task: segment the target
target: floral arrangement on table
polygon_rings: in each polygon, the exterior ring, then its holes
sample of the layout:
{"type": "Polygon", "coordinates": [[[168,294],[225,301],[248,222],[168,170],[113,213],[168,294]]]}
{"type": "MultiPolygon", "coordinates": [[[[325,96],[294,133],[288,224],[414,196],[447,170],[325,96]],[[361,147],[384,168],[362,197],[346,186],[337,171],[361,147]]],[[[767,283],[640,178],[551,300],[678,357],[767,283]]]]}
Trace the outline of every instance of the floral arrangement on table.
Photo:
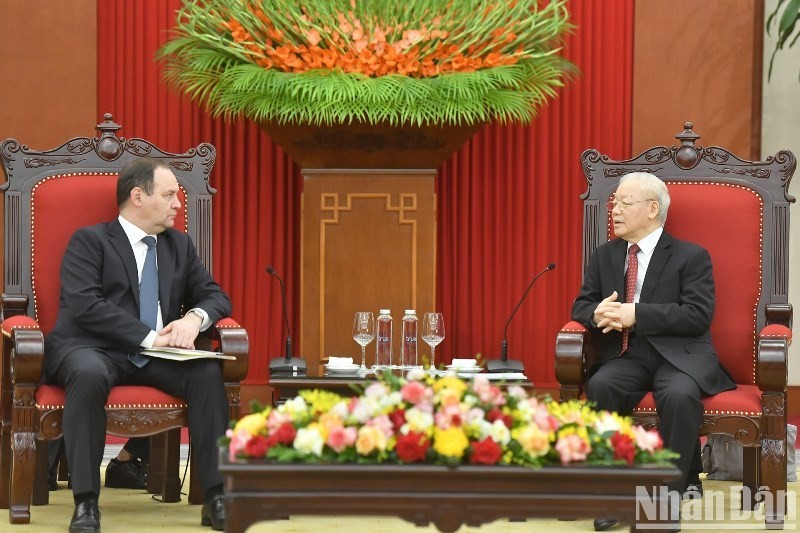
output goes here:
{"type": "Polygon", "coordinates": [[[596,411],[583,401],[559,402],[530,396],[522,386],[509,385],[503,389],[479,374],[467,382],[450,373],[437,379],[421,370],[413,370],[403,378],[387,374],[368,386],[358,397],[344,397],[329,391],[307,390],[281,405],[267,408],[241,418],[222,441],[228,445],[230,460],[264,458],[281,462],[369,463],[405,463],[515,465],[534,467],[556,464],[582,463],[596,465],[663,463],[678,455],[664,448],[658,432],[633,425],[631,419],[608,412],[596,411]]]}
{"type": "Polygon", "coordinates": [[[280,0],[185,0],[170,40],[158,52],[166,62],[165,79],[219,115],[243,115],[254,120],[322,124],[360,122],[422,125],[433,124],[470,124],[492,120],[528,122],[574,71],[573,65],[558,55],[564,34],[572,29],[565,0],[280,0]]]}

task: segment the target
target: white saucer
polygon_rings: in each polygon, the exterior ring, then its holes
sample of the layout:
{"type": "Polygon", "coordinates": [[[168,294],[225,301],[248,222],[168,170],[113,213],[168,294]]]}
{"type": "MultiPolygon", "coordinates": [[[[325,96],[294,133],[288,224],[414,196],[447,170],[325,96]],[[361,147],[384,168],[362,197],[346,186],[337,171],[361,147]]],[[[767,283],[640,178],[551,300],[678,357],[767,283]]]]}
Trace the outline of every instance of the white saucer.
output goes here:
{"type": "Polygon", "coordinates": [[[325,365],[326,371],[330,373],[343,374],[350,374],[358,372],[361,366],[353,364],[348,366],[333,366],[325,365]]]}
{"type": "Polygon", "coordinates": [[[446,365],[446,369],[451,371],[455,371],[459,373],[477,373],[482,372],[483,368],[479,366],[467,367],[450,365],[446,365]]]}

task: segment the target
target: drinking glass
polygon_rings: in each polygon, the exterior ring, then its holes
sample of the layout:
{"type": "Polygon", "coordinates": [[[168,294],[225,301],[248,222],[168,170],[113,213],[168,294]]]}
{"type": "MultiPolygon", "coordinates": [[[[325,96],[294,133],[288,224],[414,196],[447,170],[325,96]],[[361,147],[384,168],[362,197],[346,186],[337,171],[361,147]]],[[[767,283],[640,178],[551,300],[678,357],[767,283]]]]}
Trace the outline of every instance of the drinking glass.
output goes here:
{"type": "Polygon", "coordinates": [[[424,314],[422,326],[422,338],[425,343],[429,345],[431,349],[430,369],[431,373],[435,371],[435,347],[443,341],[445,337],[445,328],[442,313],[436,313],[430,312],[424,314]]]}
{"type": "Polygon", "coordinates": [[[353,328],[353,338],[361,347],[362,356],[361,361],[361,371],[366,373],[365,354],[367,345],[374,340],[376,334],[374,317],[372,312],[356,312],[354,317],[353,328]]]}

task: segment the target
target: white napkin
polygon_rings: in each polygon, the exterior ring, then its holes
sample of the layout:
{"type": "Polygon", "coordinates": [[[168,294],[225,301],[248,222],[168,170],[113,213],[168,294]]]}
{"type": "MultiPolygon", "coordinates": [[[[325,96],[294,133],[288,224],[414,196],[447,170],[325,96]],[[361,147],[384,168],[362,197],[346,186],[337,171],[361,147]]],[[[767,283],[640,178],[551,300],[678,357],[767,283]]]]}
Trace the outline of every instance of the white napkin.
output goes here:
{"type": "Polygon", "coordinates": [[[353,366],[353,357],[338,357],[330,356],[328,359],[328,367],[346,367],[353,366]]]}
{"type": "Polygon", "coordinates": [[[452,368],[472,368],[477,366],[477,360],[473,358],[474,359],[469,359],[465,358],[465,359],[454,358],[452,361],[452,368]]]}

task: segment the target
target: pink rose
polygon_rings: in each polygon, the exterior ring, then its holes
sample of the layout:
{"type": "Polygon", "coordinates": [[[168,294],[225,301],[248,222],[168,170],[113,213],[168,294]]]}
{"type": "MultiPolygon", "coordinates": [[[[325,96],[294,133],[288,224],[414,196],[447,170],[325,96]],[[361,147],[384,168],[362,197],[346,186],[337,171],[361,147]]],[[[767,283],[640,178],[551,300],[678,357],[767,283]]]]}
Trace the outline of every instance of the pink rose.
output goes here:
{"type": "Polygon", "coordinates": [[[636,445],[638,448],[651,453],[662,448],[663,446],[663,441],[657,430],[647,430],[640,426],[633,426],[636,445]]]}
{"type": "Polygon", "coordinates": [[[334,428],[329,432],[326,444],[337,453],[341,453],[346,448],[353,445],[357,437],[357,431],[355,427],[345,427],[339,426],[334,428]]]}
{"type": "Polygon", "coordinates": [[[571,462],[580,462],[586,460],[588,454],[591,450],[587,442],[576,434],[569,434],[559,438],[555,446],[555,450],[559,452],[561,463],[565,465],[571,462]]]}
{"type": "Polygon", "coordinates": [[[432,396],[432,390],[422,383],[417,381],[410,381],[401,388],[401,395],[403,400],[413,405],[419,404],[429,400],[432,396]]]}

